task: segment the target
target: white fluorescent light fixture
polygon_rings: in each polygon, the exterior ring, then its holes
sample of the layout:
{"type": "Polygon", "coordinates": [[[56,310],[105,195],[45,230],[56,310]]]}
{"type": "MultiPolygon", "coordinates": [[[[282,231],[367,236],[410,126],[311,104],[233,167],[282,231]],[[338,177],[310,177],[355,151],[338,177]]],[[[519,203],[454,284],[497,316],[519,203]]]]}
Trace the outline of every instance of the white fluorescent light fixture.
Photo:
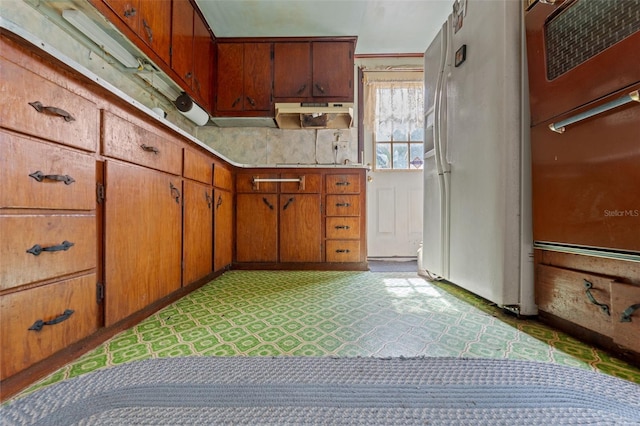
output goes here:
{"type": "Polygon", "coordinates": [[[128,68],[139,68],[139,62],[135,57],[102,29],[92,20],[83,13],[77,10],[62,10],[62,17],[77,29],[98,45],[102,49],[111,56],[128,68]]]}
{"type": "Polygon", "coordinates": [[[177,98],[180,96],[181,92],[177,89],[166,82],[158,76],[150,73],[140,72],[136,74],[142,79],[161,93],[166,97],[173,102],[177,98]]]}

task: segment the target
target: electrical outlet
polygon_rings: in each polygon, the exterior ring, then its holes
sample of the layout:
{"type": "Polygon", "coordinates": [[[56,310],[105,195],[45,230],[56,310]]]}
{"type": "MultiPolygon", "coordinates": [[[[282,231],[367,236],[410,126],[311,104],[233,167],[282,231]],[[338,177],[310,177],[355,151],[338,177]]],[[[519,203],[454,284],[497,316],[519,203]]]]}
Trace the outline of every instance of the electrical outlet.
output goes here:
{"type": "Polygon", "coordinates": [[[333,143],[333,149],[336,150],[344,150],[348,149],[348,141],[336,141],[334,142],[333,143]]]}

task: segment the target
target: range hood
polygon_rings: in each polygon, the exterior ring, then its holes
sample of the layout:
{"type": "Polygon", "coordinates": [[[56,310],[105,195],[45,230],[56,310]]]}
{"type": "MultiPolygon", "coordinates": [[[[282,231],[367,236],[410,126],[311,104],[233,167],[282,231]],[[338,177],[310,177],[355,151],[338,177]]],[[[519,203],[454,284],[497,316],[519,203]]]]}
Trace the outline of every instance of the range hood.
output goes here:
{"type": "Polygon", "coordinates": [[[346,129],[352,127],[353,117],[353,103],[275,103],[275,119],[280,129],[346,129]]]}

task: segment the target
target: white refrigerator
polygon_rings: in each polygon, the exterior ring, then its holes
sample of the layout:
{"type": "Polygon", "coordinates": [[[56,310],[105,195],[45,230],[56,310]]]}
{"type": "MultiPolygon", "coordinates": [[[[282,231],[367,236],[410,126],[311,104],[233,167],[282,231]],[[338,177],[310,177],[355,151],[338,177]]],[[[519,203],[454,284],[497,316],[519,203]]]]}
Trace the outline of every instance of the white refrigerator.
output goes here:
{"type": "Polygon", "coordinates": [[[425,138],[423,243],[419,261],[420,273],[431,279],[444,279],[520,315],[533,315],[538,312],[534,302],[533,275],[533,245],[531,227],[531,205],[528,103],[523,26],[523,2],[498,0],[462,0],[458,15],[454,12],[443,25],[441,30],[426,50],[424,58],[425,98],[425,138]]]}

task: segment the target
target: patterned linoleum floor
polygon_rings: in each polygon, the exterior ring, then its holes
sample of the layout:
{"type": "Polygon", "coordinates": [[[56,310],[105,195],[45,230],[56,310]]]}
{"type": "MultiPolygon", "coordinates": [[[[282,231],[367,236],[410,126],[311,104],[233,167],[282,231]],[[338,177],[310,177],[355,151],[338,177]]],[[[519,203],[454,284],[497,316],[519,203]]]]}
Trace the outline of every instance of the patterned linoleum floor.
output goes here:
{"type": "Polygon", "coordinates": [[[42,387],[101,368],[149,358],[188,356],[341,356],[347,357],[436,356],[503,358],[544,361],[595,370],[640,383],[640,369],[532,320],[518,319],[455,286],[444,283],[429,283],[414,272],[231,271],[154,314],[134,327],[123,332],[24,391],[22,396],[42,387]]]}

